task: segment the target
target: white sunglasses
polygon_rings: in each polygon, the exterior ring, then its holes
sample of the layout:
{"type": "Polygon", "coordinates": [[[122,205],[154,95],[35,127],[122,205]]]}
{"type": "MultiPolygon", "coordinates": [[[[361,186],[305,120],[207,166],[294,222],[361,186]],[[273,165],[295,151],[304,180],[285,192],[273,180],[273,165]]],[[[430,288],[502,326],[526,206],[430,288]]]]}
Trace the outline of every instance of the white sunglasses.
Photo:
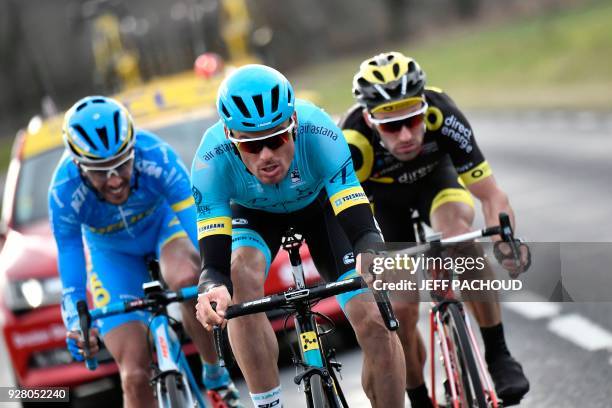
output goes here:
{"type": "Polygon", "coordinates": [[[129,168],[128,163],[135,158],[135,153],[133,148],[129,155],[128,155],[122,160],[110,166],[90,166],[82,164],[79,165],[81,169],[92,176],[99,179],[103,178],[108,179],[113,176],[118,176],[129,168]]]}

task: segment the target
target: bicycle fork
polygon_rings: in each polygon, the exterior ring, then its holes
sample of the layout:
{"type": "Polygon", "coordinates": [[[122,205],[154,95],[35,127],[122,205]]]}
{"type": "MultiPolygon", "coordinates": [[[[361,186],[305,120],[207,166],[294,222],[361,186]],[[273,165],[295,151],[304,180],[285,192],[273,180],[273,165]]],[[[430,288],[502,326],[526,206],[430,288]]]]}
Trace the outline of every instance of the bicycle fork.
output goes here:
{"type": "Polygon", "coordinates": [[[181,349],[181,344],[175,333],[171,330],[167,316],[163,315],[154,316],[151,322],[151,330],[157,358],[157,362],[160,372],[151,380],[155,382],[158,399],[161,398],[161,390],[164,374],[172,372],[177,373],[181,376],[183,384],[190,406],[193,406],[194,395],[199,407],[206,407],[205,403],[195,379],[189,368],[187,360],[181,349]]]}

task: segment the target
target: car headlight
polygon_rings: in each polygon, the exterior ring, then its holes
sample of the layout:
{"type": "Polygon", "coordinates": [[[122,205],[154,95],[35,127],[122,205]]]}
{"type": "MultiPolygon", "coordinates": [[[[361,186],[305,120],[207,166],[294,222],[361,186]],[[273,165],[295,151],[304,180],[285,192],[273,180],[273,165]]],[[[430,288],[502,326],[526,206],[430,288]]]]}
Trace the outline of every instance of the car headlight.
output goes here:
{"type": "Polygon", "coordinates": [[[24,311],[34,309],[43,306],[53,304],[59,304],[61,300],[62,287],[61,280],[57,277],[43,279],[37,279],[33,278],[22,281],[15,281],[8,283],[7,287],[6,302],[8,307],[14,311],[24,311]]]}

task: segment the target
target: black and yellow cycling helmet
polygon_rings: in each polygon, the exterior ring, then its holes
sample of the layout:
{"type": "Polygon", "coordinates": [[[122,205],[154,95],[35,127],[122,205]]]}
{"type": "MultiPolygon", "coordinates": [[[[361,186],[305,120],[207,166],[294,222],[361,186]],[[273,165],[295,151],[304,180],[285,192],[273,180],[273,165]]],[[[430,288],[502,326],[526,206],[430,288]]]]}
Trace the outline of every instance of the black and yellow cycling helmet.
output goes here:
{"type": "Polygon", "coordinates": [[[398,52],[388,52],[377,55],[362,62],[359,70],[353,78],[353,94],[357,102],[372,112],[393,110],[417,100],[421,100],[425,85],[426,75],[415,60],[398,52]]]}

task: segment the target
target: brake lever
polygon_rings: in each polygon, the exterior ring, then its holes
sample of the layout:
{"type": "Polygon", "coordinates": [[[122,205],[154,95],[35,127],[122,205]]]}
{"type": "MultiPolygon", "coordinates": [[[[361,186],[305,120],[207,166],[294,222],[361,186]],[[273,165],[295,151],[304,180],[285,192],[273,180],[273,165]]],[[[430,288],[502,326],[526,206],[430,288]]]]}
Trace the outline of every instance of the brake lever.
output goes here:
{"type": "MultiPolygon", "coordinates": [[[[225,367],[225,361],[224,361],[222,348],[223,344],[223,339],[222,330],[221,326],[217,325],[213,325],[213,338],[219,366],[221,367],[225,367]]],[[[216,311],[217,302],[210,302],[213,311],[216,311]]]]}
{"type": "Polygon", "coordinates": [[[86,301],[82,300],[77,302],[77,310],[79,318],[81,333],[83,337],[84,341],[84,347],[83,351],[84,353],[85,363],[88,369],[92,371],[98,367],[98,362],[96,358],[90,355],[89,338],[89,331],[91,323],[91,318],[86,301]]]}
{"type": "Polygon", "coordinates": [[[519,246],[514,238],[512,228],[508,214],[502,212],[499,214],[500,230],[500,235],[503,241],[508,243],[511,249],[512,254],[514,259],[515,266],[519,269],[521,265],[520,256],[520,251],[519,246]]]}

